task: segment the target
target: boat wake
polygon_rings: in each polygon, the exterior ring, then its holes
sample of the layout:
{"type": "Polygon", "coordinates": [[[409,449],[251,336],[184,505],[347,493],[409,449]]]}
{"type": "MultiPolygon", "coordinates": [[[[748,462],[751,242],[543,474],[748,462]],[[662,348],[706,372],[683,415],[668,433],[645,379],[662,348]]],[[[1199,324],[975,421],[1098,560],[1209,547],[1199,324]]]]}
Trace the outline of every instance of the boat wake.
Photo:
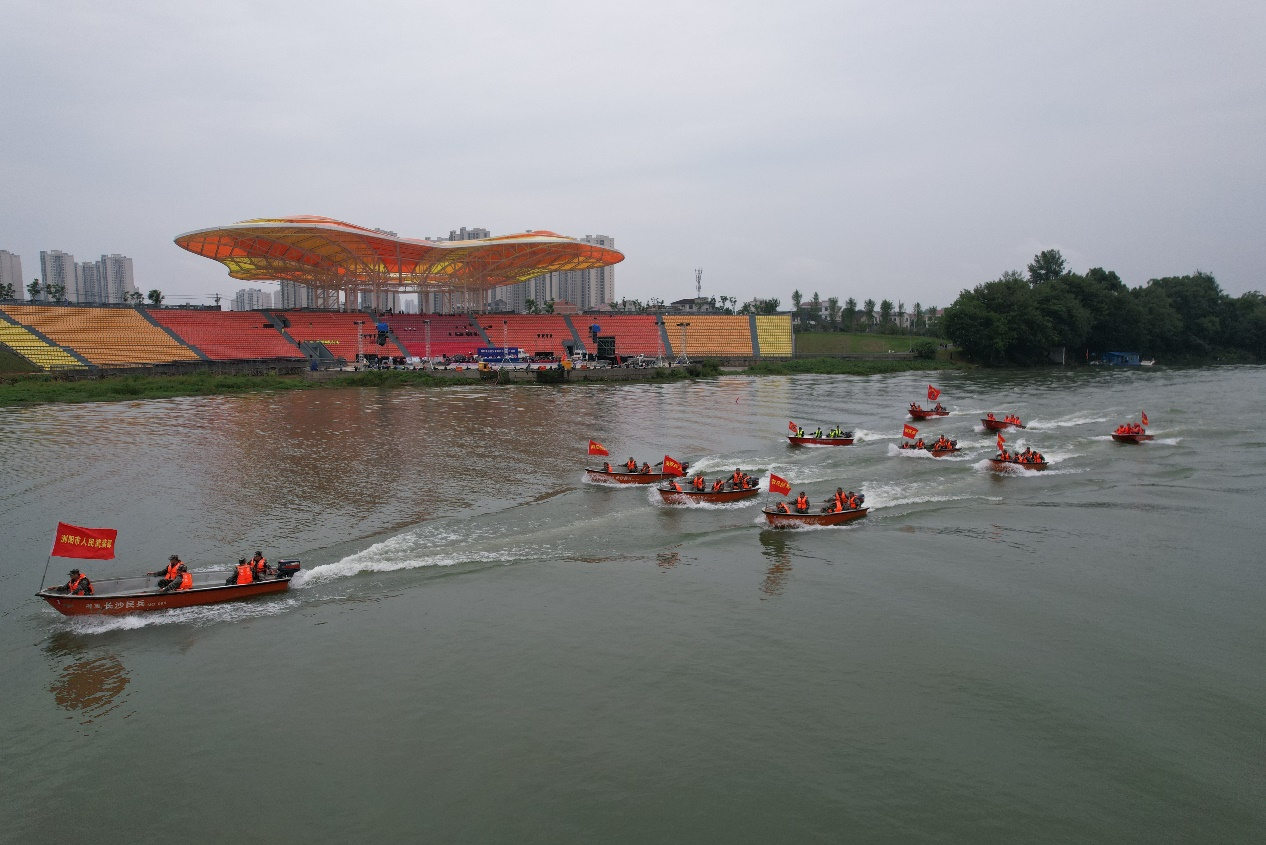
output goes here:
{"type": "Polygon", "coordinates": [[[986,496],[971,494],[959,494],[937,493],[926,489],[932,485],[920,485],[906,486],[873,482],[867,482],[862,485],[861,491],[866,497],[866,505],[873,510],[923,503],[977,500],[992,501],[1002,501],[1002,497],[986,496]]]}
{"type": "Polygon", "coordinates": [[[1093,423],[1108,422],[1112,417],[1104,416],[1073,416],[1055,420],[1034,420],[1027,423],[1027,428],[1034,430],[1050,430],[1068,427],[1074,427],[1093,423]]]}

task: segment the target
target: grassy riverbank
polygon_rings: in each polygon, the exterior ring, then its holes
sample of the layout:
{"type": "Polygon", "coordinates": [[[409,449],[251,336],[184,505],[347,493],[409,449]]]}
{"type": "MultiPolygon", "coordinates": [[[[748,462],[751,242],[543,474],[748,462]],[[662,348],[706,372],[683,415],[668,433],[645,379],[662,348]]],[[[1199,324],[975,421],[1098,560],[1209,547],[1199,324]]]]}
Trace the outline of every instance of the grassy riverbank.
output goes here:
{"type": "MultiPolygon", "coordinates": [[[[0,407],[26,406],[35,404],[141,400],[190,396],[231,395],[251,392],[356,387],[433,387],[480,384],[489,382],[456,375],[437,375],[415,371],[368,371],[329,376],[316,380],[304,376],[197,374],[179,375],[131,375],[93,379],[61,379],[46,375],[7,375],[0,380],[0,407]]],[[[750,375],[825,374],[868,375],[924,370],[964,369],[966,365],[944,361],[903,360],[899,361],[851,360],[825,358],[761,363],[742,371],[750,375]]],[[[689,367],[631,372],[618,370],[622,382],[640,381],[651,382],[714,377],[720,372],[716,362],[704,361],[689,367]]],[[[532,384],[525,372],[503,383],[532,384]]]]}

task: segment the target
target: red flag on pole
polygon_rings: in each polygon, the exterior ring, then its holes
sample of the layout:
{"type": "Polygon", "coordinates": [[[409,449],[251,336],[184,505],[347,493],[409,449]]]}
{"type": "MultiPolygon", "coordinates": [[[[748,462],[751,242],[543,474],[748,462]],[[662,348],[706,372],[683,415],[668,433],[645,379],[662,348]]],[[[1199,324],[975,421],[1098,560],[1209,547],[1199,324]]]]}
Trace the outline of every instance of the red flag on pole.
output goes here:
{"type": "Polygon", "coordinates": [[[902,437],[912,439],[918,436],[918,429],[910,424],[904,424],[902,437]]]}
{"type": "Polygon", "coordinates": [[[796,435],[798,433],[799,429],[794,421],[789,421],[788,426],[789,430],[792,435],[796,435]]]}
{"type": "Polygon", "coordinates": [[[1141,415],[1141,421],[1143,426],[1147,426],[1149,423],[1147,415],[1144,410],[1141,415]]]}
{"type": "Polygon", "coordinates": [[[940,390],[929,384],[927,392],[927,397],[929,401],[934,401],[938,399],[941,392],[940,390]]]}
{"type": "Polygon", "coordinates": [[[1004,447],[1005,439],[1000,432],[997,437],[997,447],[999,451],[1002,451],[1004,447]]]}
{"type": "Polygon", "coordinates": [[[669,456],[665,455],[663,463],[663,471],[667,474],[675,476],[680,476],[684,475],[682,464],[669,456]]]}
{"type": "Polygon", "coordinates": [[[105,528],[86,528],[59,522],[56,536],[51,555],[66,558],[93,559],[110,560],[115,558],[114,549],[118,530],[105,528]]]}
{"type": "Polygon", "coordinates": [[[588,455],[609,456],[608,450],[601,444],[591,439],[590,438],[588,448],[588,455]]]}
{"type": "Polygon", "coordinates": [[[791,486],[787,480],[771,472],[769,486],[770,492],[785,495],[790,495],[791,491],[791,486]]]}

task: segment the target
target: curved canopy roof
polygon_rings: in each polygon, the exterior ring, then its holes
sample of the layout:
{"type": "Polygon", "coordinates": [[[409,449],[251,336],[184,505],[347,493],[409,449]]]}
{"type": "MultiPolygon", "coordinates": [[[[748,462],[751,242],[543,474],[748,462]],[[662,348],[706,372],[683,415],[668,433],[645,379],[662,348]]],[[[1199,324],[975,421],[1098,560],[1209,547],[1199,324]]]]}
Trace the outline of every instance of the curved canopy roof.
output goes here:
{"type": "Polygon", "coordinates": [[[468,241],[434,241],[406,238],[323,217],[298,216],[272,219],[259,219],[185,233],[175,238],[177,246],[224,264],[233,278],[253,281],[288,280],[319,288],[371,287],[386,288],[431,285],[477,290],[524,281],[549,272],[593,269],[618,263],[625,257],[619,251],[543,230],[468,241]]]}

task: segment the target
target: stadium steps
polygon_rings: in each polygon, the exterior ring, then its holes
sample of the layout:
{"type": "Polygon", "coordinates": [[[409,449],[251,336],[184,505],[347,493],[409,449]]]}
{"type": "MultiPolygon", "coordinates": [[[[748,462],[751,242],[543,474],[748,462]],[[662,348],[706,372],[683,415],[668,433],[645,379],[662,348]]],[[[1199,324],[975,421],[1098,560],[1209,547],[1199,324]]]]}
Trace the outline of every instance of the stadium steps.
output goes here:
{"type": "Polygon", "coordinates": [[[20,324],[8,315],[0,310],[0,340],[8,349],[42,370],[94,368],[92,364],[72,350],[59,345],[37,331],[20,324]]]}
{"type": "Polygon", "coordinates": [[[135,308],[88,307],[73,305],[19,305],[0,306],[7,314],[25,327],[36,330],[58,345],[72,350],[88,362],[102,367],[128,367],[199,361],[199,357],[185,345],[174,340],[139,314],[135,308]]]}
{"type": "Polygon", "coordinates": [[[187,347],[197,355],[201,360],[210,361],[210,358],[192,343],[179,337],[176,333],[166,326],[159,323],[152,315],[146,307],[141,306],[137,306],[136,311],[149,322],[160,330],[165,332],[174,341],[187,347]]]}

